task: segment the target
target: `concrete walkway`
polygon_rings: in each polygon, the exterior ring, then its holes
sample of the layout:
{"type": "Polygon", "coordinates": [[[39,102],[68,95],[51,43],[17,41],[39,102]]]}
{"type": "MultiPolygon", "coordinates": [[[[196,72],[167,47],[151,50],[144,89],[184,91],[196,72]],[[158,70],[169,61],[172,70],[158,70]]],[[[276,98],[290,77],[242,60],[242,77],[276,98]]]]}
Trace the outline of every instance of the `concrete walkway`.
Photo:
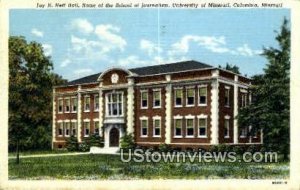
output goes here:
{"type": "MultiPolygon", "coordinates": [[[[48,157],[63,156],[81,155],[91,154],[89,153],[91,152],[74,152],[72,153],[60,153],[46,154],[42,154],[26,155],[20,155],[20,158],[27,158],[42,157],[48,157]]],[[[10,159],[14,159],[16,158],[16,154],[15,156],[11,156],[7,157],[10,159]]]]}

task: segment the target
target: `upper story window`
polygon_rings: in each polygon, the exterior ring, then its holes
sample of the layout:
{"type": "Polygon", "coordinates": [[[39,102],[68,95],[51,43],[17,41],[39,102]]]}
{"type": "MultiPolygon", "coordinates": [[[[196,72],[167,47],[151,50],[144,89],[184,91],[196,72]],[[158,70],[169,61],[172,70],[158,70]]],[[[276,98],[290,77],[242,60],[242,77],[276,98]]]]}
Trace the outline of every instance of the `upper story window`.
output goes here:
{"type": "Polygon", "coordinates": [[[94,111],[99,111],[99,95],[95,95],[94,98],[94,111]]]}
{"type": "Polygon", "coordinates": [[[68,98],[66,99],[65,100],[65,113],[69,113],[70,111],[70,99],[68,98]]]}
{"type": "Polygon", "coordinates": [[[153,90],[153,108],[160,108],[161,106],[161,90],[159,89],[157,90],[153,90]]]}
{"type": "Polygon", "coordinates": [[[194,119],[190,118],[187,118],[186,121],[186,137],[193,137],[194,135],[194,119]]]}
{"type": "Polygon", "coordinates": [[[161,118],[159,117],[153,117],[153,136],[156,137],[160,137],[161,135],[161,118]]]}
{"type": "Polygon", "coordinates": [[[229,129],[230,131],[230,120],[227,118],[225,118],[224,125],[224,138],[229,138],[230,136],[229,129]]]}
{"type": "Polygon", "coordinates": [[[78,98],[74,97],[71,99],[71,108],[72,106],[71,111],[74,113],[78,112],[77,111],[77,102],[78,104],[77,99],[78,98]]]}
{"type": "Polygon", "coordinates": [[[186,105],[189,106],[194,106],[195,100],[195,89],[193,88],[187,88],[186,93],[186,105]]]}
{"type": "Polygon", "coordinates": [[[174,132],[174,136],[177,137],[182,137],[182,119],[176,118],[174,120],[174,129],[175,127],[174,132]]]}
{"type": "Polygon", "coordinates": [[[141,93],[141,108],[143,109],[148,108],[148,91],[146,90],[142,90],[141,93]]]}
{"type": "Polygon", "coordinates": [[[110,93],[106,95],[106,99],[107,101],[106,105],[107,109],[107,116],[123,116],[123,93],[121,92],[113,92],[115,93],[110,93]]]}
{"type": "Polygon", "coordinates": [[[242,93],[241,96],[241,107],[243,107],[247,106],[247,102],[248,104],[247,99],[247,93],[242,93]]]}
{"type": "Polygon", "coordinates": [[[227,87],[226,85],[225,90],[225,97],[224,95],[225,99],[225,106],[228,107],[230,106],[230,87],[227,87]]]}
{"type": "Polygon", "coordinates": [[[198,137],[207,137],[207,117],[199,117],[198,120],[198,137]]]}
{"type": "Polygon", "coordinates": [[[182,88],[177,88],[179,89],[175,89],[175,107],[182,107],[183,92],[182,88]]]}
{"type": "Polygon", "coordinates": [[[147,137],[148,135],[148,119],[146,118],[142,118],[140,119],[141,123],[141,137],[147,137]]]}
{"type": "Polygon", "coordinates": [[[207,86],[200,86],[199,89],[199,98],[198,102],[199,100],[198,104],[201,106],[203,106],[207,105],[207,86]]]}
{"type": "Polygon", "coordinates": [[[58,113],[63,113],[63,99],[58,99],[58,113]]]}
{"type": "Polygon", "coordinates": [[[84,110],[85,112],[89,112],[90,110],[90,96],[85,96],[84,99],[84,110]]]}

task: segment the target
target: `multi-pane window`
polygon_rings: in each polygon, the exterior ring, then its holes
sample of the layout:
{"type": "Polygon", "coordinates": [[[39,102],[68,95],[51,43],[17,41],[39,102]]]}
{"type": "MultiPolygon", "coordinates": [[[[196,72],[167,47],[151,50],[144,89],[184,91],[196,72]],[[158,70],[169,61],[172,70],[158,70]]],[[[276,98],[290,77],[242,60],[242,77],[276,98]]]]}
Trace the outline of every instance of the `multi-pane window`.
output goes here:
{"type": "Polygon", "coordinates": [[[100,96],[96,95],[94,97],[94,111],[99,111],[99,97],[100,96]]]}
{"type": "Polygon", "coordinates": [[[85,96],[84,99],[84,109],[86,112],[90,111],[90,96],[85,96]]]}
{"type": "Polygon", "coordinates": [[[247,93],[242,93],[241,96],[241,107],[243,107],[247,106],[247,93]]]}
{"type": "Polygon", "coordinates": [[[175,107],[178,106],[178,107],[182,106],[183,92],[183,90],[181,89],[175,89],[175,107]]]}
{"type": "Polygon", "coordinates": [[[90,132],[90,122],[88,121],[84,121],[84,136],[87,137],[89,136],[90,132]]]}
{"type": "Polygon", "coordinates": [[[94,124],[94,132],[95,134],[99,134],[99,121],[95,121],[94,124]]]}
{"type": "Polygon", "coordinates": [[[107,94],[107,104],[108,116],[122,116],[123,114],[123,99],[122,92],[117,92],[113,93],[107,94]]]}
{"type": "Polygon", "coordinates": [[[175,127],[175,131],[174,129],[175,133],[175,137],[178,136],[176,137],[181,137],[182,135],[182,119],[175,119],[174,121],[175,125],[174,123],[175,127]]]}
{"type": "Polygon", "coordinates": [[[186,119],[186,136],[189,137],[193,137],[194,135],[194,119],[186,119]]]}
{"type": "Polygon", "coordinates": [[[224,95],[225,99],[225,106],[229,107],[230,105],[230,88],[225,88],[225,97],[224,95]]]}
{"type": "Polygon", "coordinates": [[[65,136],[68,137],[70,136],[70,122],[66,122],[64,123],[65,127],[65,136]]]}
{"type": "Polygon", "coordinates": [[[202,105],[206,105],[207,103],[207,87],[205,86],[200,86],[199,89],[199,103],[197,104],[202,105]]]}
{"type": "Polygon", "coordinates": [[[240,130],[240,137],[246,137],[247,135],[247,127],[241,127],[240,130]]]}
{"type": "Polygon", "coordinates": [[[58,102],[58,113],[62,113],[63,111],[63,99],[59,99],[58,102]]]}
{"type": "Polygon", "coordinates": [[[224,136],[225,138],[229,138],[230,134],[229,132],[230,128],[229,125],[230,127],[230,120],[229,119],[225,119],[224,124],[224,136]]]}
{"type": "Polygon", "coordinates": [[[152,136],[161,136],[161,120],[159,118],[155,118],[154,120],[153,118],[153,124],[154,134],[153,132],[154,135],[152,136]]]}
{"type": "Polygon", "coordinates": [[[75,121],[71,121],[71,134],[72,136],[76,136],[76,134],[77,122],[75,121]]]}
{"type": "Polygon", "coordinates": [[[75,112],[77,111],[77,102],[78,104],[77,99],[78,98],[74,97],[71,99],[71,104],[72,110],[70,111],[75,112]]]}
{"type": "Polygon", "coordinates": [[[60,122],[58,124],[58,136],[63,136],[63,124],[64,123],[60,122]]]}
{"type": "Polygon", "coordinates": [[[143,137],[147,137],[148,135],[148,120],[146,119],[141,119],[141,136],[143,137]]]}
{"type": "Polygon", "coordinates": [[[148,91],[147,90],[143,90],[142,92],[141,90],[141,108],[147,108],[148,106],[148,91]]]}
{"type": "Polygon", "coordinates": [[[186,91],[186,105],[189,106],[193,106],[195,102],[195,89],[193,88],[188,88],[186,91]]]}
{"type": "Polygon", "coordinates": [[[154,90],[153,93],[153,107],[155,108],[159,108],[161,105],[161,90],[154,90]]]}
{"type": "Polygon", "coordinates": [[[65,100],[65,113],[69,113],[70,111],[70,99],[68,98],[66,99],[65,100]]]}
{"type": "Polygon", "coordinates": [[[198,129],[199,127],[198,132],[198,136],[201,137],[207,137],[207,118],[199,118],[198,121],[198,129]]]}

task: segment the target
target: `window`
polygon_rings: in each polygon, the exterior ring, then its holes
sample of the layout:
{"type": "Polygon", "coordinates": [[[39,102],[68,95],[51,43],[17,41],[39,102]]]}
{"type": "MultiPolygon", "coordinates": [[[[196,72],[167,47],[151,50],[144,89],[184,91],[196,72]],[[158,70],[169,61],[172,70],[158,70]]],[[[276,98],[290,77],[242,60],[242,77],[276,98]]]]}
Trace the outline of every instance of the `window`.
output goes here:
{"type": "Polygon", "coordinates": [[[141,137],[147,137],[148,135],[148,120],[146,119],[141,119],[141,137]]]}
{"type": "Polygon", "coordinates": [[[85,112],[89,112],[90,110],[90,97],[89,96],[85,96],[84,99],[84,110],[85,112]]]}
{"type": "Polygon", "coordinates": [[[258,129],[256,128],[251,129],[253,130],[253,138],[257,138],[258,136],[258,129]]]}
{"type": "Polygon", "coordinates": [[[66,99],[65,100],[65,113],[69,113],[70,111],[70,99],[68,98],[66,99]]]}
{"type": "Polygon", "coordinates": [[[181,107],[182,106],[182,102],[183,94],[182,89],[175,89],[175,107],[181,107]]]}
{"type": "Polygon", "coordinates": [[[160,108],[161,106],[161,90],[154,90],[153,93],[153,107],[156,108],[160,108]]]}
{"type": "Polygon", "coordinates": [[[199,137],[207,137],[207,118],[199,118],[198,121],[198,125],[199,129],[198,134],[199,137]]]}
{"type": "Polygon", "coordinates": [[[225,106],[228,107],[230,106],[230,88],[229,87],[225,87],[225,106]]]}
{"type": "Polygon", "coordinates": [[[71,100],[72,112],[75,113],[77,112],[77,98],[75,97],[74,96],[71,100]]]}
{"type": "Polygon", "coordinates": [[[230,124],[230,120],[229,119],[225,119],[224,124],[224,138],[229,138],[230,136],[230,132],[229,134],[230,126],[229,128],[230,124]]]}
{"type": "Polygon", "coordinates": [[[240,137],[244,138],[245,137],[247,136],[247,127],[241,127],[240,130],[240,137]]]}
{"type": "Polygon", "coordinates": [[[94,98],[94,111],[99,111],[99,95],[95,95],[94,98]]]}
{"type": "Polygon", "coordinates": [[[58,102],[58,113],[63,113],[63,99],[59,99],[58,102]]]}
{"type": "Polygon", "coordinates": [[[66,122],[64,123],[65,127],[65,136],[68,137],[70,136],[70,122],[66,122]]]}
{"type": "Polygon", "coordinates": [[[143,90],[142,92],[141,90],[141,108],[148,108],[148,91],[147,90],[143,90]]]}
{"type": "Polygon", "coordinates": [[[153,118],[153,130],[154,128],[153,136],[156,137],[160,137],[161,135],[161,119],[159,118],[153,118]]]}
{"type": "Polygon", "coordinates": [[[182,119],[176,119],[174,120],[175,126],[175,137],[182,137],[182,119]]]}
{"type": "Polygon", "coordinates": [[[72,136],[76,136],[76,134],[77,122],[75,121],[71,121],[71,134],[72,136]]]}
{"type": "Polygon", "coordinates": [[[94,124],[94,133],[98,135],[99,135],[99,121],[95,121],[94,124]]]}
{"type": "Polygon", "coordinates": [[[110,116],[123,116],[123,96],[122,92],[113,92],[115,93],[111,93],[107,94],[106,101],[107,99],[107,115],[110,116]]]}
{"type": "Polygon", "coordinates": [[[193,137],[194,135],[194,119],[186,119],[186,137],[193,137]]]}
{"type": "Polygon", "coordinates": [[[195,89],[193,88],[188,88],[186,92],[186,98],[187,96],[186,101],[186,105],[189,106],[194,106],[195,98],[195,89]]]}
{"type": "Polygon", "coordinates": [[[88,137],[90,133],[90,122],[88,121],[84,121],[84,137],[88,137]]]}
{"type": "Polygon", "coordinates": [[[243,107],[247,106],[247,93],[242,93],[241,95],[241,99],[242,103],[241,101],[241,107],[243,107]]]}
{"type": "Polygon", "coordinates": [[[63,124],[64,123],[60,122],[58,124],[58,136],[63,136],[63,124]]]}
{"type": "Polygon", "coordinates": [[[207,103],[207,86],[200,86],[199,89],[199,103],[197,104],[202,105],[206,105],[207,103]]]}

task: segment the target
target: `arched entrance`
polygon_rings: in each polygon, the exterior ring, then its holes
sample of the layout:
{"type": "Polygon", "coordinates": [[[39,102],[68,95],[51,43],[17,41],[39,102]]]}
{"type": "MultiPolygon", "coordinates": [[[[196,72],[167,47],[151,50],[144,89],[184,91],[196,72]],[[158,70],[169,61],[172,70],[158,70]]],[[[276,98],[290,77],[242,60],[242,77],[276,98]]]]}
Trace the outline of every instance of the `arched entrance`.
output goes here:
{"type": "Polygon", "coordinates": [[[119,145],[119,135],[120,137],[119,131],[118,129],[114,127],[114,128],[111,129],[109,135],[109,146],[112,147],[118,147],[119,145]]]}

